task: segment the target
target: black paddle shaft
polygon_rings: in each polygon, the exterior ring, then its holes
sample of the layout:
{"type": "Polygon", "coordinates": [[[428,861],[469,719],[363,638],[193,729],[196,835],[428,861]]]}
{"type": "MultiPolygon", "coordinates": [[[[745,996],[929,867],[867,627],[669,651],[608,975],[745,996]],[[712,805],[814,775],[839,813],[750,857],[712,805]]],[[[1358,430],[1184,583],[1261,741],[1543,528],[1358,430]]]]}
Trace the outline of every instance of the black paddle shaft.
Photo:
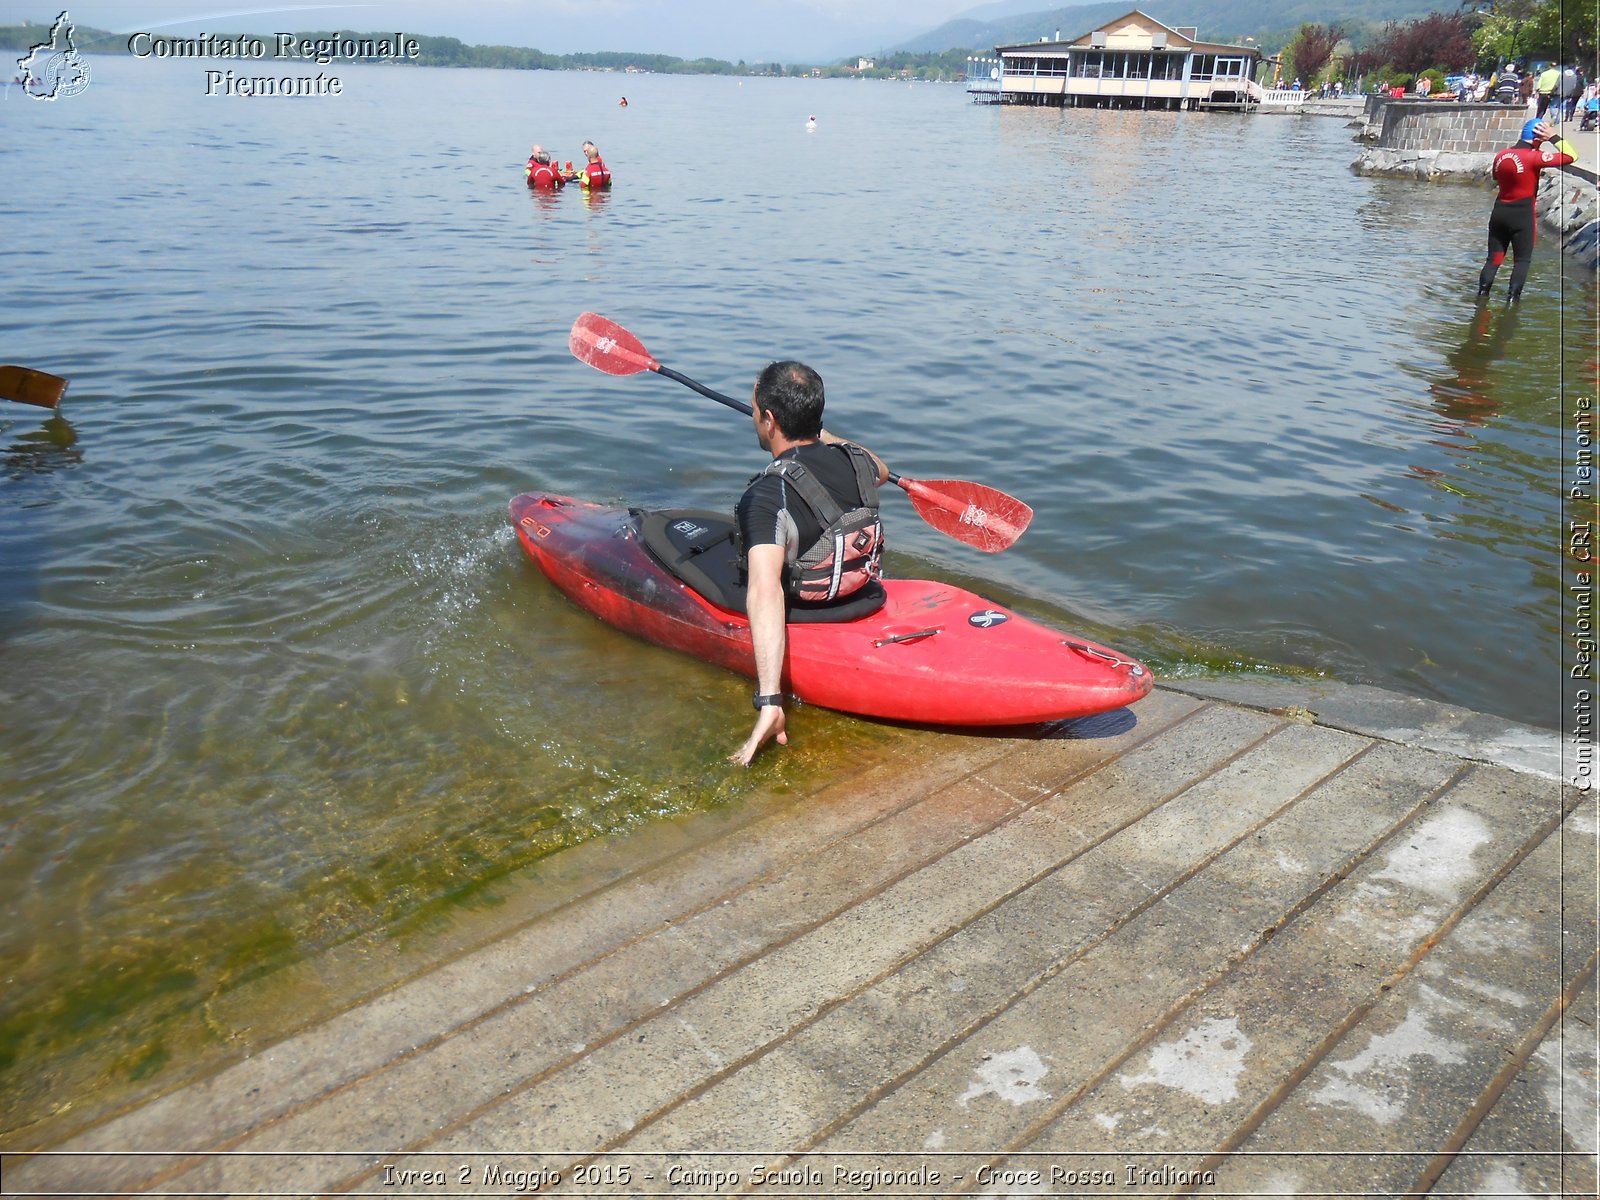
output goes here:
{"type": "Polygon", "coordinates": [[[706,397],[749,416],[753,413],[751,406],[714,390],[666,366],[657,364],[654,369],[660,374],[684,385],[706,397]]]}

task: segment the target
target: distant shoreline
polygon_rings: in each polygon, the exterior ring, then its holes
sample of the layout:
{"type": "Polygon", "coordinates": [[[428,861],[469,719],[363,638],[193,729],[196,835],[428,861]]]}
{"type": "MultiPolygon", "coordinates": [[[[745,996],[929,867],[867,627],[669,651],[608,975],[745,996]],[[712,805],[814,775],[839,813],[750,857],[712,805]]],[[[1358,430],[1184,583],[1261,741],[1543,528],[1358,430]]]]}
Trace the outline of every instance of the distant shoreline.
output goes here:
{"type": "MultiPolygon", "coordinates": [[[[624,74],[676,74],[774,77],[954,80],[964,78],[966,57],[979,51],[963,48],[943,52],[893,55],[891,65],[837,62],[827,64],[731,61],[707,57],[689,59],[658,53],[610,51],[550,54],[528,47],[469,45],[453,37],[389,31],[379,33],[342,31],[297,32],[293,37],[303,42],[337,38],[361,40],[402,39],[416,48],[413,54],[337,58],[341,64],[367,62],[426,67],[469,67],[520,70],[574,70],[624,74]]],[[[128,44],[141,32],[117,33],[86,26],[72,27],[75,49],[84,54],[135,57],[128,44]]],[[[48,36],[49,24],[0,26],[0,48],[27,52],[48,36]]],[[[270,49],[277,34],[211,33],[189,38],[162,39],[175,44],[261,44],[270,49]]],[[[198,52],[159,55],[161,61],[247,61],[276,57],[270,54],[222,54],[198,52]]]]}

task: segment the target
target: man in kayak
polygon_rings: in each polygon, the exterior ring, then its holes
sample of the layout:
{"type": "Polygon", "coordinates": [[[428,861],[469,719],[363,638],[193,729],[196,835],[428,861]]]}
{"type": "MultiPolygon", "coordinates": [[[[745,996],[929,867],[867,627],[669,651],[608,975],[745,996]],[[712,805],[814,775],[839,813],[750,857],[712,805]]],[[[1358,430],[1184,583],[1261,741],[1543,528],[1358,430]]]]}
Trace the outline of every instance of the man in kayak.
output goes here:
{"type": "Polygon", "coordinates": [[[1571,144],[1558,138],[1553,128],[1541,120],[1530,120],[1524,124],[1520,140],[1495,156],[1490,170],[1500,190],[1489,221],[1487,258],[1479,276],[1478,297],[1487,297],[1509,246],[1514,262],[1507,301],[1519,302],[1531,262],[1535,240],[1534,199],[1541,171],[1575,162],[1577,155],[1571,144]]]}
{"type": "Polygon", "coordinates": [[[582,151],[587,160],[587,165],[578,172],[578,180],[584,189],[601,190],[610,188],[612,181],[611,173],[604,163],[596,146],[592,141],[584,141],[582,151]]]}
{"type": "Polygon", "coordinates": [[[788,602],[829,603],[853,594],[878,578],[882,536],[876,489],[888,480],[888,469],[874,453],[837,437],[821,427],[825,398],[821,376],[802,363],[786,361],[771,363],[758,378],[752,396],[752,418],[759,443],[773,460],[753,479],[737,505],[736,519],[747,576],[747,605],[757,676],[755,725],[744,744],[728,759],[746,766],[765,742],[788,743],[781,685],[786,651],[788,602]]]}

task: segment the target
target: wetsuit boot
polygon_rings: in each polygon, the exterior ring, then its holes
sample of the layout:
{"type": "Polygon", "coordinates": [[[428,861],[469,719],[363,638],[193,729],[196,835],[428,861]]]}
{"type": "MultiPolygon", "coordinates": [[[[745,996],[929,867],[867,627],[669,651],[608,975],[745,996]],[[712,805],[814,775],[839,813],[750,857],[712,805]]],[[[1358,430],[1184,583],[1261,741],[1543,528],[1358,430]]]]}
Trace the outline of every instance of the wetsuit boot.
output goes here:
{"type": "Polygon", "coordinates": [[[1522,287],[1515,287],[1508,290],[1507,301],[1508,304],[1515,304],[1519,303],[1522,295],[1522,287]]]}

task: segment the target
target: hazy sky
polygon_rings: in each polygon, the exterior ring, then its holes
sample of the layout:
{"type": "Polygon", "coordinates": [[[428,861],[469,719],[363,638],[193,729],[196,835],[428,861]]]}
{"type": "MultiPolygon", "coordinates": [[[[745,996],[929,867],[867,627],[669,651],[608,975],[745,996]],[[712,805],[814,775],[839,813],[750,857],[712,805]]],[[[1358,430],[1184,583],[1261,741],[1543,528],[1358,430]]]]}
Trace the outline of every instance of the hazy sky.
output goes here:
{"type": "MultiPolygon", "coordinates": [[[[369,3],[254,6],[236,3],[104,2],[86,0],[66,6],[72,22],[122,32],[148,31],[193,36],[203,32],[309,32],[318,30],[389,31],[455,36],[465,42],[530,46],[553,54],[601,50],[660,52],[685,57],[709,56],[731,60],[827,60],[855,53],[870,54],[980,5],[984,0],[473,0],[469,3],[445,3],[438,0],[375,0],[369,3]]],[[[53,21],[62,0],[0,0],[0,24],[53,21]]]]}

